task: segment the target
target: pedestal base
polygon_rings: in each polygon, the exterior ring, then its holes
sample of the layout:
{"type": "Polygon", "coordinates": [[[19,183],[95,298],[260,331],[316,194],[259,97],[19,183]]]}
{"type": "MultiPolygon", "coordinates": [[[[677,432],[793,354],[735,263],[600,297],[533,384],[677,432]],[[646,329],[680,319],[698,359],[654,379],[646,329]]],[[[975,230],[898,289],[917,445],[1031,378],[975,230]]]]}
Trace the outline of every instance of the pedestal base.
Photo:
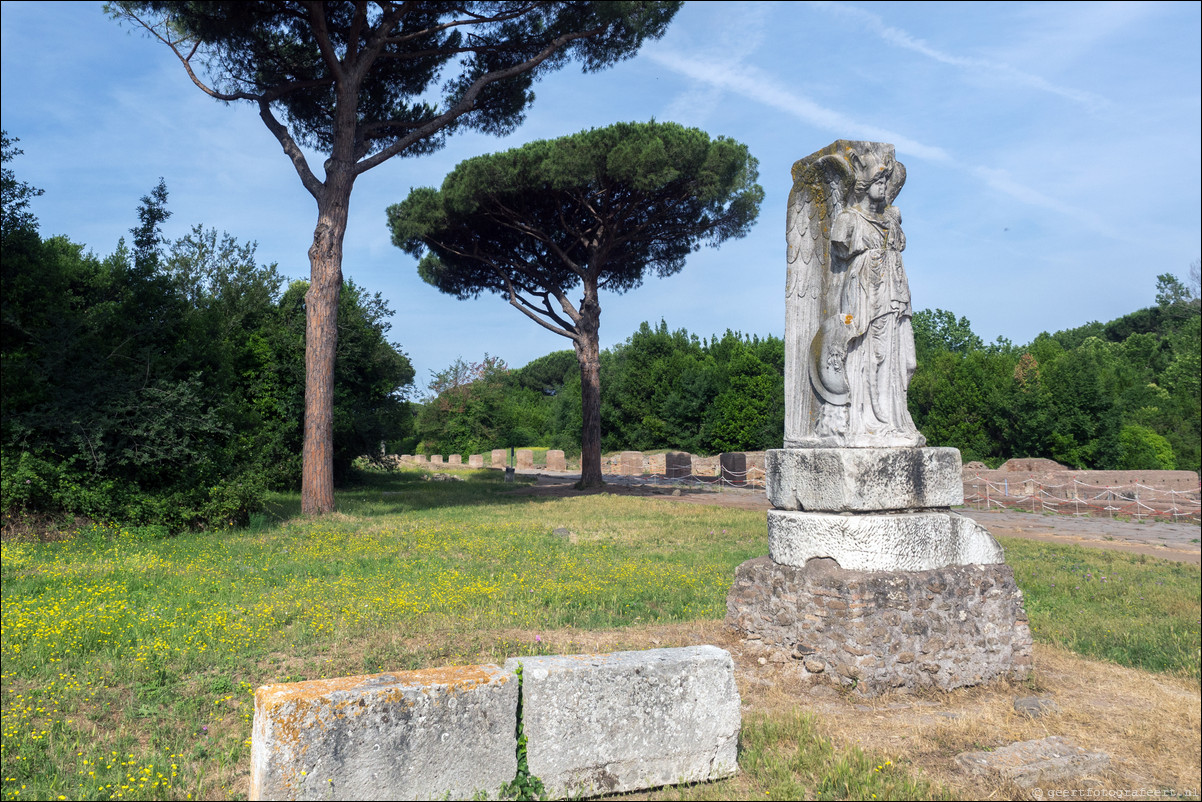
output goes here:
{"type": "Polygon", "coordinates": [[[836,512],[872,512],[952,507],[964,503],[960,452],[953,448],[786,448],[766,451],[767,496],[776,509],[836,512]]]}
{"type": "Polygon", "coordinates": [[[992,564],[1005,562],[1003,550],[987,530],[972,519],[951,512],[934,510],[900,513],[847,515],[771,510],[767,514],[769,555],[775,562],[801,568],[814,558],[831,558],[842,568],[859,571],[926,571],[953,565],[992,564]]]}
{"type": "Polygon", "coordinates": [[[857,693],[876,695],[894,688],[953,688],[982,683],[998,677],[1025,678],[1031,670],[1031,634],[1012,570],[1004,564],[960,566],[909,572],[844,570],[826,558],[812,560],[803,568],[781,565],[765,557],[745,562],[736,569],[735,582],[727,601],[727,624],[792,654],[811,678],[854,688],[857,693]]]}

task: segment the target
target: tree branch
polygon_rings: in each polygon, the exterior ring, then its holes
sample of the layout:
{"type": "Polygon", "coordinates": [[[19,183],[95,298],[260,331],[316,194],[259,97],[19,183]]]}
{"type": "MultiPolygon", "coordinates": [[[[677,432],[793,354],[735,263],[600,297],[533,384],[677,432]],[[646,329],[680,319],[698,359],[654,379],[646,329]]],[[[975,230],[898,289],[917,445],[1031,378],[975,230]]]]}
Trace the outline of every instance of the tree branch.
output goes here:
{"type": "Polygon", "coordinates": [[[315,36],[323,60],[337,83],[346,80],[346,74],[331,42],[329,36],[323,4],[319,2],[307,2],[306,6],[308,11],[308,19],[312,30],[315,36]]]}
{"type": "Polygon", "coordinates": [[[276,119],[271,110],[270,101],[262,99],[259,103],[261,118],[267,127],[280,143],[285,153],[290,159],[304,186],[320,205],[324,194],[324,185],[312,172],[303,153],[285,126],[276,119]]]}
{"type": "Polygon", "coordinates": [[[388,160],[412,145],[447,126],[474,108],[476,99],[485,86],[523,73],[536,67],[565,45],[575,40],[597,35],[605,28],[597,28],[583,32],[564,35],[556,38],[531,59],[505,69],[487,73],[474,81],[459,102],[445,112],[397,142],[374,155],[358,163],[355,172],[357,176],[388,160]]]}

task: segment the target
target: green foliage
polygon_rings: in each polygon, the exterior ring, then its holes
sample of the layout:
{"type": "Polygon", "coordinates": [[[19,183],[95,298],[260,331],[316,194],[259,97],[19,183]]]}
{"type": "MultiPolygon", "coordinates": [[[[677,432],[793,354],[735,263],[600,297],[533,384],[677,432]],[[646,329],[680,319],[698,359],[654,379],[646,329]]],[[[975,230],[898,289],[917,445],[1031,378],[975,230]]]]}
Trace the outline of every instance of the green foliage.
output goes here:
{"type": "MultiPolygon", "coordinates": [[[[457,298],[470,298],[486,291],[509,297],[510,290],[535,297],[550,295],[561,300],[591,274],[601,288],[621,292],[640,286],[647,272],[663,277],[680,271],[688,254],[705,244],[714,245],[745,234],[756,217],[764,193],[757,183],[756,161],[742,144],[672,123],[622,123],[553,140],[536,141],[516,149],[466,160],[445,178],[441,189],[421,188],[387,210],[395,245],[421,260],[418,273],[428,283],[457,298]]],[[[558,312],[536,302],[524,304],[527,311],[570,329],[558,312]]]]}
{"type": "Polygon", "coordinates": [[[43,194],[44,190],[30,186],[27,182],[18,181],[12,168],[6,165],[24,152],[15,146],[19,139],[10,137],[6,131],[0,131],[0,172],[0,234],[3,238],[7,247],[9,238],[21,231],[28,232],[36,232],[37,221],[29,207],[30,200],[43,194]]]}
{"type": "Polygon", "coordinates": [[[1120,451],[1117,466],[1121,470],[1176,470],[1176,462],[1172,448],[1166,438],[1143,426],[1132,424],[1122,426],[1119,436],[1120,451]]]}
{"type": "Polygon", "coordinates": [[[528,763],[528,740],[524,731],[522,686],[523,680],[523,666],[519,663],[515,670],[518,680],[517,723],[516,727],[517,741],[517,769],[515,778],[501,787],[499,794],[501,798],[522,801],[547,799],[546,790],[540,778],[531,774],[528,763]]]}
{"type": "Polygon", "coordinates": [[[919,365],[910,387],[909,404],[916,423],[931,445],[958,447],[966,460],[996,462],[1013,457],[1048,457],[1074,468],[1111,469],[1199,468],[1202,433],[1198,378],[1202,373],[1202,323],[1196,303],[1184,301],[1161,276],[1165,304],[1137,311],[1104,325],[1098,322],[1052,335],[1044,333],[1023,349],[1001,344],[983,347],[967,321],[942,310],[917,312],[913,318],[919,365]]]}
{"type": "MultiPolygon", "coordinates": [[[[0,431],[5,483],[0,512],[7,524],[21,518],[67,515],[186,528],[226,527],[245,522],[260,506],[267,487],[293,487],[299,479],[304,375],[304,284],[282,293],[277,267],[255,265],[254,246],[200,227],[166,248],[159,228],[168,215],[163,181],[140,204],[132,252],[123,245],[102,261],[64,238],[40,240],[30,219],[5,237],[0,362],[5,376],[0,431]]],[[[381,439],[405,435],[411,420],[403,393],[414,374],[406,356],[385,340],[389,311],[381,299],[348,282],[339,307],[338,395],[335,407],[335,466],[345,477],[355,456],[376,451],[381,439]]]]}

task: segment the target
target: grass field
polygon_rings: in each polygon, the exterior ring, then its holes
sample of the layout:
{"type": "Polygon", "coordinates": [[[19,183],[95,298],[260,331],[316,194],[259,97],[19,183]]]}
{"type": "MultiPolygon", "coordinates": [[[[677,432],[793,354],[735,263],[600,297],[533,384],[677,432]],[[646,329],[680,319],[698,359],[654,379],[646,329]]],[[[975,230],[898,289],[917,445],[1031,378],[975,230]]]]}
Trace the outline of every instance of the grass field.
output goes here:
{"type": "MultiPolygon", "coordinates": [[[[245,793],[254,688],[262,684],[450,664],[485,662],[548,651],[542,632],[632,631],[652,625],[721,619],[735,565],[766,550],[763,513],[606,495],[558,499],[513,495],[494,471],[462,472],[465,482],[434,482],[415,471],[365,475],[363,484],[338,495],[339,512],[316,521],[298,518],[299,499],[282,495],[248,529],[167,537],[160,530],[93,525],[60,542],[3,542],[1,791],[4,799],[221,799],[245,793]],[[572,531],[571,539],[552,534],[560,526],[572,531]]],[[[1007,540],[1008,558],[1025,593],[1034,637],[1080,653],[1197,681],[1199,674],[1199,569],[1116,553],[1007,540]]],[[[779,716],[750,716],[744,730],[739,781],[661,793],[692,798],[736,798],[753,790],[761,798],[940,798],[948,794],[883,757],[834,743],[816,732],[813,718],[790,711],[779,716]]]]}

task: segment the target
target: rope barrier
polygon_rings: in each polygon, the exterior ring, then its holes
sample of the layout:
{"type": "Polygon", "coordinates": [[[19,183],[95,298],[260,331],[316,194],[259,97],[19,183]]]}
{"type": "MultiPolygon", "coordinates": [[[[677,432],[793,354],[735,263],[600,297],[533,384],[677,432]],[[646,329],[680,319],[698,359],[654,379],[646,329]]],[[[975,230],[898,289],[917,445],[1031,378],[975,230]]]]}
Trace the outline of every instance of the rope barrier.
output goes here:
{"type": "Polygon", "coordinates": [[[1018,508],[1080,516],[1102,513],[1112,518],[1117,514],[1140,520],[1147,518],[1202,522],[1202,502],[1197,491],[1180,491],[1156,488],[1140,484],[1117,486],[1090,485],[1075,479],[1070,483],[1052,484],[1029,478],[1019,483],[1024,492],[1011,493],[1008,480],[993,481],[977,476],[965,482],[965,504],[977,509],[1018,508]]]}

